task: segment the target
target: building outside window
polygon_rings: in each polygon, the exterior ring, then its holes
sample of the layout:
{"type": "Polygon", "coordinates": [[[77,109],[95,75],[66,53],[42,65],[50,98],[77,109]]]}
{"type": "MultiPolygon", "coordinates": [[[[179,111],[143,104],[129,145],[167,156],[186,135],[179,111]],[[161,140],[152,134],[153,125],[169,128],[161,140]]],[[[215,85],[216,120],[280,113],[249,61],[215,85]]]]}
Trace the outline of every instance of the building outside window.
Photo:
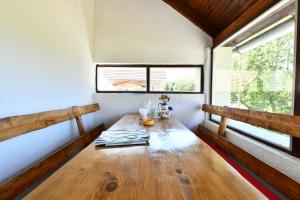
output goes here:
{"type": "Polygon", "coordinates": [[[97,92],[138,92],[161,93],[203,93],[203,66],[199,65],[158,65],[160,66],[150,65],[145,66],[141,65],[97,65],[96,70],[96,84],[97,92]]]}

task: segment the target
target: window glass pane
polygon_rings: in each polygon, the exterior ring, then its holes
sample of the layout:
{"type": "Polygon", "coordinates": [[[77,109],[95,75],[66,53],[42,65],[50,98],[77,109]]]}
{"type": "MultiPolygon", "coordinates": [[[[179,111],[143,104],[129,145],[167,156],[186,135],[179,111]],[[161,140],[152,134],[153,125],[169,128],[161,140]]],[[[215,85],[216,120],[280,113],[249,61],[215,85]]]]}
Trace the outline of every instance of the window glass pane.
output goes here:
{"type": "Polygon", "coordinates": [[[97,67],[97,87],[99,91],[146,91],[146,82],[147,84],[146,77],[146,71],[147,71],[145,67],[97,67]]]}
{"type": "MultiPolygon", "coordinates": [[[[292,114],[293,97],[294,39],[295,34],[294,25],[294,16],[288,16],[278,21],[277,21],[269,28],[249,39],[242,42],[235,46],[228,45],[215,48],[214,53],[212,100],[213,105],[227,106],[253,110],[284,114],[292,114]]],[[[249,125],[238,121],[230,120],[228,125],[259,138],[285,148],[290,148],[290,136],[249,125]]],[[[212,119],[219,121],[220,117],[212,116],[212,119]]]]}
{"type": "Polygon", "coordinates": [[[195,67],[191,68],[191,67],[182,68],[172,67],[174,68],[168,67],[163,68],[159,67],[151,68],[150,69],[150,91],[176,92],[200,92],[201,90],[201,68],[195,67]]]}
{"type": "MultiPolygon", "coordinates": [[[[281,147],[288,149],[290,149],[290,139],[291,139],[289,135],[283,134],[277,132],[262,128],[250,125],[249,124],[234,120],[229,120],[227,124],[229,126],[246,133],[257,138],[264,140],[281,147]]],[[[220,116],[212,115],[212,119],[219,122],[221,118],[220,116]]]]}

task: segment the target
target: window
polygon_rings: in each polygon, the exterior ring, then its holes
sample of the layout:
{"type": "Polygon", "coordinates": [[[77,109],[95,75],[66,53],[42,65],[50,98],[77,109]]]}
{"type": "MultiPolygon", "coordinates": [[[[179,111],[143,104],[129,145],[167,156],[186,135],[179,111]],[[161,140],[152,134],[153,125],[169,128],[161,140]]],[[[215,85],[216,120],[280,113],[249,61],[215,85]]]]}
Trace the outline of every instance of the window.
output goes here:
{"type": "Polygon", "coordinates": [[[97,92],[129,92],[146,93],[144,92],[153,93],[202,93],[203,89],[203,67],[200,65],[151,65],[147,66],[143,65],[97,65],[96,70],[96,88],[97,92]]]}
{"type": "Polygon", "coordinates": [[[159,92],[196,92],[200,93],[201,91],[201,68],[197,67],[191,68],[192,67],[180,68],[173,68],[151,67],[150,70],[150,91],[159,92]]]}
{"type": "Polygon", "coordinates": [[[126,91],[139,92],[146,91],[147,86],[146,86],[147,69],[144,67],[97,67],[97,89],[99,89],[99,91],[126,91]]]}
{"type": "MultiPolygon", "coordinates": [[[[292,0],[285,5],[269,15],[249,30],[218,46],[213,49],[213,62],[211,103],[214,105],[227,106],[258,111],[264,111],[283,114],[293,114],[294,69],[294,56],[295,24],[295,5],[292,0]],[[256,33],[252,35],[249,33],[256,33]]],[[[246,124],[235,120],[230,120],[228,124],[231,128],[241,133],[257,140],[288,152],[292,151],[291,137],[287,135],[246,124]]],[[[210,119],[219,123],[220,117],[212,115],[210,119]]]]}

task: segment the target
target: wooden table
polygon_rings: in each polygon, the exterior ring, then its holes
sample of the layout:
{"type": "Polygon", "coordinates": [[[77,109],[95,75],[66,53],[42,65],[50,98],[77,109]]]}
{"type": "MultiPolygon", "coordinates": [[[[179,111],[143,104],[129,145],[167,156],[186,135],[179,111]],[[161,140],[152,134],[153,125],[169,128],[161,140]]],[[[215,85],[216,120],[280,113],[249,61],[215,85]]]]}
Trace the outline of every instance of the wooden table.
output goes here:
{"type": "MultiPolygon", "coordinates": [[[[164,199],[168,200],[183,199],[266,199],[256,188],[249,183],[233,168],[205,143],[196,136],[179,122],[173,119],[161,120],[152,127],[146,128],[150,135],[150,141],[148,146],[135,146],[112,148],[95,148],[94,142],[91,144],[47,179],[38,187],[25,197],[25,199],[120,199],[125,200],[130,199],[141,200],[146,199],[153,200],[164,199]]],[[[138,115],[126,115],[109,129],[140,128],[144,128],[139,123],[138,115]]]]}

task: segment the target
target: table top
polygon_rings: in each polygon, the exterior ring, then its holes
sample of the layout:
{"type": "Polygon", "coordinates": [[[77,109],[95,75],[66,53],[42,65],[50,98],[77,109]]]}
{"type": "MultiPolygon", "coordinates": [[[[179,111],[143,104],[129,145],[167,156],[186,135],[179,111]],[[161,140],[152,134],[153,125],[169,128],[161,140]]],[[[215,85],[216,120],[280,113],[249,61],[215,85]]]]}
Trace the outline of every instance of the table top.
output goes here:
{"type": "MultiPolygon", "coordinates": [[[[122,147],[95,147],[94,142],[92,143],[48,178],[40,185],[25,197],[25,199],[121,199],[123,200],[132,199],[140,200],[145,199],[153,200],[162,199],[171,200],[182,199],[265,199],[267,198],[246,180],[220,156],[205,143],[175,119],[169,119],[167,120],[160,120],[153,126],[145,129],[150,133],[150,138],[149,145],[132,146],[122,147]]],[[[125,116],[109,129],[140,128],[144,128],[139,122],[138,115],[130,114],[125,116]]]]}

